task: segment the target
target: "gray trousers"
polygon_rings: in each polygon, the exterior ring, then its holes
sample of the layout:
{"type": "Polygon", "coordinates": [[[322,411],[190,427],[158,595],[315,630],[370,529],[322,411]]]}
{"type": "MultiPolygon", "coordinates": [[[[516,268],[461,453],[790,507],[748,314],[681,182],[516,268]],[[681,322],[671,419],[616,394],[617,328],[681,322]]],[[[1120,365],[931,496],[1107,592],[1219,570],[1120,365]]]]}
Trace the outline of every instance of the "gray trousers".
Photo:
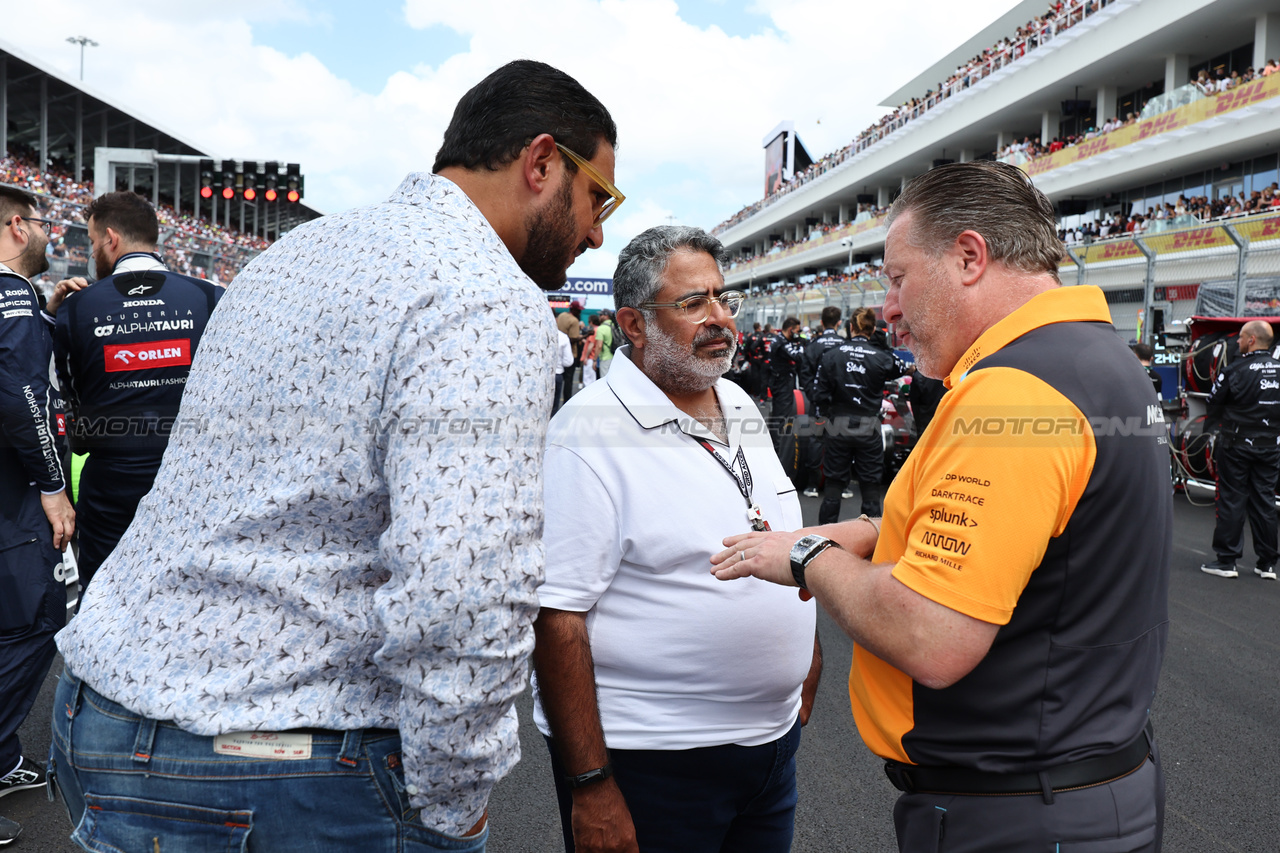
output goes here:
{"type": "Polygon", "coordinates": [[[1164,811],[1164,780],[1156,744],[1151,757],[1134,773],[1103,785],[1053,794],[1051,804],[1042,796],[966,796],[911,793],[902,794],[893,808],[900,853],[1027,853],[1034,850],[1066,853],[1160,853],[1164,811]]]}

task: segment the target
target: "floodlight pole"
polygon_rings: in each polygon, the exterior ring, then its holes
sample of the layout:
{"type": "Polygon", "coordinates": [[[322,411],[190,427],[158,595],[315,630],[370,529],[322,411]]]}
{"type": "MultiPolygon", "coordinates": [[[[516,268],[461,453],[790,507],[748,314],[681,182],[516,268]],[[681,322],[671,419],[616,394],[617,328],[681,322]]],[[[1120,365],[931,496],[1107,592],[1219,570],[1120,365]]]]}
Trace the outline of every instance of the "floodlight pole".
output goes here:
{"type": "Polygon", "coordinates": [[[73,44],[78,44],[80,47],[80,74],[79,78],[82,83],[84,76],[84,59],[86,46],[100,46],[97,42],[84,36],[68,37],[66,41],[73,44]]]}

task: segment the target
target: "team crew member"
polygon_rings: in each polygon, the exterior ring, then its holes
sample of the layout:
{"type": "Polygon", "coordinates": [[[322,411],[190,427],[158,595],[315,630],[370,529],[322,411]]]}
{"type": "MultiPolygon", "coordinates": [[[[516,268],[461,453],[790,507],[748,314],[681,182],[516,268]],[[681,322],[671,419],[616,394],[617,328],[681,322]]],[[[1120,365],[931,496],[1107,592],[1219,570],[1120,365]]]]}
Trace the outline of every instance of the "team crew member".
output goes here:
{"type": "Polygon", "coordinates": [[[909,403],[913,419],[913,427],[917,441],[925,433],[935,414],[938,406],[946,391],[946,387],[943,381],[929,377],[917,371],[913,374],[908,392],[909,403]]]}
{"type": "Polygon", "coordinates": [[[1247,514],[1257,561],[1254,571],[1265,579],[1276,579],[1277,545],[1277,514],[1274,502],[1276,482],[1280,469],[1280,363],[1269,352],[1275,336],[1269,323],[1256,320],[1245,323],[1238,336],[1241,357],[1228,365],[1216,379],[1207,407],[1208,427],[1217,429],[1214,459],[1217,467],[1216,522],[1212,544],[1217,560],[1201,566],[1203,572],[1224,577],[1238,577],[1236,561],[1243,556],[1244,524],[1247,514]]]}
{"type": "Polygon", "coordinates": [[[803,356],[805,343],[799,334],[801,325],[796,317],[788,317],[783,322],[781,331],[768,340],[768,388],[772,401],[769,428],[779,455],[783,452],[783,435],[790,436],[794,417],[797,413],[794,395],[797,385],[797,375],[803,356]]]}
{"type": "Polygon", "coordinates": [[[753,533],[725,540],[729,548],[713,557],[714,572],[724,579],[749,575],[806,588],[856,642],[849,689],[858,730],[902,793],[893,812],[901,852],[1011,853],[1071,848],[1157,852],[1162,838],[1163,780],[1148,720],[1167,638],[1172,509],[1163,419],[1146,375],[1115,332],[1103,294],[1096,286],[1061,288],[1056,275],[1062,251],[1051,204],[1015,166],[980,161],[934,168],[909,184],[890,211],[883,269],[891,281],[883,311],[911,349],[922,372],[944,378],[949,388],[926,435],[888,491],[883,520],[857,520],[797,533],[753,533]],[[1095,431],[1094,424],[1136,423],[1144,429],[1095,431]]]}
{"type": "Polygon", "coordinates": [[[819,515],[819,524],[835,523],[839,518],[843,491],[849,482],[851,469],[860,486],[862,514],[877,518],[881,513],[880,489],[884,466],[884,451],[880,415],[885,383],[910,371],[911,367],[896,356],[874,345],[870,339],[876,330],[875,312],[868,307],[855,311],[851,323],[852,337],[824,354],[817,370],[814,399],[816,409],[827,422],[823,437],[823,472],[826,477],[819,515]]]}
{"type": "Polygon", "coordinates": [[[157,254],[158,221],[153,207],[138,194],[115,191],[96,198],[85,211],[98,281],[89,286],[82,278],[60,282],[47,310],[56,317],[55,344],[59,377],[71,410],[70,433],[73,449],[90,454],[81,474],[77,503],[80,526],[80,574],[86,586],[133,519],[139,500],[150,490],[174,424],[192,360],[210,315],[223,290],[211,283],[168,271],[157,254]],[[64,300],[59,297],[68,287],[73,290],[64,300]]]}
{"type": "Polygon", "coordinates": [[[747,361],[750,367],[749,391],[756,400],[762,400],[766,394],[768,375],[768,348],[771,335],[771,329],[762,330],[760,323],[756,322],[753,326],[753,331],[745,337],[743,344],[747,361]]]}
{"type": "MultiPolygon", "coordinates": [[[[810,404],[810,414],[813,414],[814,382],[820,360],[827,351],[845,342],[837,331],[842,312],[838,306],[825,306],[820,315],[823,331],[806,345],[799,375],[800,386],[810,404]]],[[[810,436],[806,445],[805,464],[808,485],[804,493],[806,497],[818,497],[817,485],[821,479],[822,453],[822,434],[825,424],[820,418],[815,423],[815,435],[810,436]]]]}
{"type": "MultiPolygon", "coordinates": [[[[53,346],[46,324],[39,316],[38,294],[29,279],[47,270],[48,221],[36,216],[36,198],[24,191],[0,186],[0,437],[0,627],[0,795],[45,784],[44,770],[38,763],[23,757],[17,731],[32,707],[55,653],[54,633],[63,626],[66,614],[66,585],[55,575],[61,553],[74,531],[75,515],[67,496],[57,437],[61,415],[59,390],[51,381],[53,346]]],[[[19,825],[0,816],[0,844],[7,844],[20,833],[19,825]]]]}
{"type": "Polygon", "coordinates": [[[1152,383],[1157,396],[1161,397],[1163,382],[1161,376],[1154,370],[1153,363],[1155,353],[1151,344],[1139,343],[1130,347],[1146,371],[1152,383]]]}
{"type": "Polygon", "coordinates": [[[831,349],[845,342],[837,331],[841,316],[841,309],[836,306],[825,306],[821,313],[822,333],[811,340],[805,347],[799,373],[800,387],[811,401],[814,394],[814,382],[822,356],[831,349]]]}

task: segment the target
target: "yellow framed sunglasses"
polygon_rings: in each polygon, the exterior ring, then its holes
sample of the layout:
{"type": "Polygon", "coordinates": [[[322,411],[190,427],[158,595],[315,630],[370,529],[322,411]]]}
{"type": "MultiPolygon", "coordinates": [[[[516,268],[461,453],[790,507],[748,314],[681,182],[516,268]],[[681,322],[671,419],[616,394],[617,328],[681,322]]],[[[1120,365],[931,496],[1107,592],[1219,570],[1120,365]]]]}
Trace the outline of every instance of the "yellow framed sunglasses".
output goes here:
{"type": "Polygon", "coordinates": [[[556,143],[556,147],[605,191],[611,198],[605,202],[596,216],[593,225],[600,226],[625,200],[625,196],[593,166],[585,159],[570,149],[560,143],[556,143]]]}

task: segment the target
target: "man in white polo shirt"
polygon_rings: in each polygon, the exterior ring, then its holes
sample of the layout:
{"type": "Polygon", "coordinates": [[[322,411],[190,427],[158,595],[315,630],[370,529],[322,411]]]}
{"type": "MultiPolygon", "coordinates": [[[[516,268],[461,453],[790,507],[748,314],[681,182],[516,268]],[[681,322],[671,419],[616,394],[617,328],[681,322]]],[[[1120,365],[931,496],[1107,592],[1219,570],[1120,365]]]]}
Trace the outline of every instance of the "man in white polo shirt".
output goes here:
{"type": "Polygon", "coordinates": [[[541,611],[535,623],[535,719],[551,748],[567,851],[785,851],[790,848],[796,799],[795,754],[822,668],[813,603],[760,582],[740,589],[717,585],[706,566],[727,533],[800,526],[800,507],[755,404],[737,385],[720,378],[732,364],[741,294],[724,290],[721,243],[699,229],[667,226],[644,231],[621,252],[614,280],[617,320],[632,346],[618,349],[609,375],[572,398],[551,421],[546,454],[546,581],[539,590],[541,611]]]}

